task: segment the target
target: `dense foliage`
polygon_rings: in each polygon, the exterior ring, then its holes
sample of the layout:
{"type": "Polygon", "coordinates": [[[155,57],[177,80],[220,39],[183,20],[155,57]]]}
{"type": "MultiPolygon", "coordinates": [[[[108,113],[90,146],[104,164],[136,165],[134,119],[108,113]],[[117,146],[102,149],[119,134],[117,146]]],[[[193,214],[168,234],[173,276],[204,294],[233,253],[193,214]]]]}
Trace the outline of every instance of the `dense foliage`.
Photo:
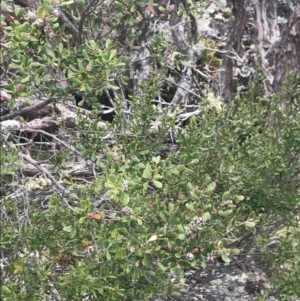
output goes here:
{"type": "MultiPolygon", "coordinates": [[[[30,202],[30,197],[18,205],[14,199],[4,196],[1,200],[1,252],[12,260],[3,269],[2,300],[47,300],[50,294],[58,294],[62,300],[144,300],[156,293],[167,295],[180,292],[184,270],[206,266],[217,257],[228,263],[232,255],[247,256],[240,250],[250,243],[251,247],[260,246],[263,257],[273,269],[273,290],[284,299],[300,296],[298,283],[300,279],[298,215],[300,200],[299,180],[300,128],[299,106],[300,92],[299,80],[291,75],[282,93],[275,96],[261,96],[263,81],[258,70],[246,92],[240,95],[229,105],[221,104],[220,100],[204,97],[197,108],[198,112],[189,118],[179,127],[176,120],[181,110],[170,112],[169,107],[155,104],[170,63],[164,56],[169,51],[167,39],[159,35],[149,46],[161,66],[159,72],[153,72],[146,82],[140,83],[138,92],[129,96],[126,109],[114,78],[125,86],[131,78],[130,58],[117,41],[108,38],[104,43],[94,40],[70,47],[63,41],[66,35],[57,22],[52,5],[45,1],[38,11],[38,17],[48,22],[52,32],[61,38],[56,47],[50,44],[52,36],[36,24],[31,26],[29,20],[21,24],[16,20],[6,31],[9,41],[2,54],[9,68],[16,70],[8,78],[7,90],[13,96],[9,107],[14,108],[16,97],[24,97],[30,103],[30,97],[38,91],[62,103],[70,97],[70,92],[75,91],[83,94],[83,103],[88,103],[92,110],[88,116],[78,113],[76,133],[69,132],[70,142],[94,168],[94,180],[79,183],[63,174],[66,163],[74,156],[69,149],[60,149],[57,156],[46,161],[47,167],[55,171],[55,176],[71,191],[70,195],[61,195],[54,191],[46,206],[30,202]],[[108,89],[118,95],[113,122],[99,128],[98,95],[102,95],[108,89]],[[53,67],[58,67],[67,74],[71,86],[58,88],[53,67]],[[277,249],[264,251],[265,245],[282,230],[277,249]],[[279,279],[279,272],[288,275],[279,279]],[[285,98],[285,106],[280,106],[285,98]]],[[[8,180],[3,176],[19,174],[22,163],[18,161],[18,150],[2,147],[1,152],[1,165],[5,166],[1,175],[2,183],[8,180]]],[[[132,4],[129,18],[117,3],[118,17],[129,29],[139,20],[138,3],[132,4]]],[[[177,57],[172,68],[185,66],[186,61],[177,57]]],[[[97,15],[88,22],[96,22],[97,15]]],[[[127,42],[135,38],[129,35],[127,42]]]]}

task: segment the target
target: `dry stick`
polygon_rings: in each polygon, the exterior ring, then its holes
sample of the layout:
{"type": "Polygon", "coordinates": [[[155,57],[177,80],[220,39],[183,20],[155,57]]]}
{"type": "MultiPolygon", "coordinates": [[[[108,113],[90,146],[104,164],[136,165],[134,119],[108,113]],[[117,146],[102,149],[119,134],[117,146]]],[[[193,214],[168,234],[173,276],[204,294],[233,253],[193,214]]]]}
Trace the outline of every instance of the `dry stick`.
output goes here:
{"type": "Polygon", "coordinates": [[[23,159],[27,161],[43,172],[46,176],[50,178],[53,184],[57,188],[62,191],[66,191],[67,194],[70,193],[69,191],[64,188],[61,184],[59,184],[49,171],[41,166],[40,165],[37,161],[31,158],[30,156],[20,153],[19,156],[23,159]]]}
{"type": "MultiPolygon", "coordinates": [[[[81,18],[79,22],[78,30],[79,34],[79,38],[81,39],[83,29],[83,25],[85,20],[96,8],[100,1],[98,0],[91,0],[90,2],[82,13],[81,16],[81,18]]],[[[82,42],[81,40],[80,42],[82,42]]]]}
{"type": "MultiPolygon", "coordinates": [[[[67,195],[70,194],[70,191],[66,189],[60,184],[56,181],[56,180],[48,170],[40,166],[37,161],[36,161],[29,156],[28,155],[20,154],[18,155],[23,159],[27,161],[43,172],[52,182],[55,187],[61,191],[62,191],[62,195],[61,197],[63,201],[64,199],[64,195],[67,194],[67,195]]],[[[69,202],[65,202],[69,209],[77,213],[78,213],[78,211],[71,207],[68,203],[69,202]]]]}
{"type": "Polygon", "coordinates": [[[81,156],[80,152],[77,151],[73,146],[69,145],[63,141],[58,138],[54,135],[42,130],[36,130],[23,128],[22,130],[21,128],[21,132],[27,132],[36,133],[40,133],[47,136],[51,137],[51,138],[64,146],[69,149],[73,152],[80,156],[81,156]]]}
{"type": "Polygon", "coordinates": [[[208,301],[208,300],[197,294],[193,292],[190,292],[189,294],[197,299],[201,301],[208,301]]]}
{"type": "Polygon", "coordinates": [[[61,23],[65,24],[67,29],[71,34],[78,42],[80,35],[80,34],[78,30],[72,23],[68,18],[63,12],[61,9],[59,9],[58,14],[58,18],[61,23]]]}
{"type": "Polygon", "coordinates": [[[29,156],[28,155],[20,154],[19,155],[19,156],[33,165],[44,173],[52,182],[54,186],[58,189],[62,191],[61,198],[68,207],[68,208],[76,213],[80,213],[79,212],[69,205],[68,202],[64,201],[64,196],[70,194],[70,191],[66,189],[60,184],[56,181],[56,180],[48,170],[40,166],[37,161],[36,161],[29,156]]]}
{"type": "Polygon", "coordinates": [[[47,105],[53,101],[53,99],[49,99],[45,101],[31,106],[25,108],[25,109],[3,116],[0,117],[0,121],[4,121],[6,120],[13,119],[13,118],[22,114],[28,113],[28,112],[39,109],[47,105]]]}
{"type": "Polygon", "coordinates": [[[188,92],[189,93],[190,93],[196,97],[200,99],[202,99],[202,97],[200,96],[188,89],[183,87],[172,81],[167,79],[164,80],[167,81],[184,90],[188,92]]]}

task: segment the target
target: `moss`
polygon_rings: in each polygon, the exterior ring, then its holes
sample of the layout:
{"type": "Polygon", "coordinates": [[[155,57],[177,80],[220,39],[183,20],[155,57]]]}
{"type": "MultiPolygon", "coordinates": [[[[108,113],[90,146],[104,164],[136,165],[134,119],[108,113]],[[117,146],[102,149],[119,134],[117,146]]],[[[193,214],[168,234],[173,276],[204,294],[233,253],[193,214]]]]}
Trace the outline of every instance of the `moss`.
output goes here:
{"type": "Polygon", "coordinates": [[[203,60],[207,63],[210,70],[217,70],[219,69],[221,65],[221,61],[218,57],[219,53],[216,51],[214,51],[214,49],[218,50],[219,47],[215,41],[206,39],[203,39],[202,41],[203,45],[207,48],[203,53],[203,57],[202,55],[203,60]]]}
{"type": "Polygon", "coordinates": [[[60,253],[62,254],[59,254],[53,257],[51,261],[53,263],[70,263],[74,262],[75,258],[72,254],[66,254],[60,253]]]}
{"type": "Polygon", "coordinates": [[[232,15],[232,12],[230,11],[222,11],[222,16],[226,19],[230,19],[232,15]]]}

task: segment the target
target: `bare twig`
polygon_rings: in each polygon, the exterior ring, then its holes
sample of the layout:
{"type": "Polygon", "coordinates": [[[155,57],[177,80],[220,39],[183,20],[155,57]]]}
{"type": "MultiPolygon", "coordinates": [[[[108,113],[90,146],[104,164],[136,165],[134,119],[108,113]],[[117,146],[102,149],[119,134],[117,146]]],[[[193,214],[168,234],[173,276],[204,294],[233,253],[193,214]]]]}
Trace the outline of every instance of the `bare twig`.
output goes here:
{"type": "Polygon", "coordinates": [[[40,165],[37,161],[33,159],[28,155],[27,155],[20,153],[19,156],[24,160],[30,163],[41,171],[51,180],[53,185],[64,194],[68,194],[71,192],[68,190],[60,184],[57,181],[49,171],[40,165]]]}
{"type": "Polygon", "coordinates": [[[58,19],[61,23],[65,24],[67,29],[75,39],[76,40],[78,41],[80,36],[80,34],[78,30],[72,23],[64,13],[59,8],[58,13],[58,19]]]}
{"type": "Polygon", "coordinates": [[[7,120],[12,119],[17,116],[28,113],[28,112],[32,111],[37,110],[49,104],[54,100],[50,98],[43,102],[41,102],[37,104],[27,107],[25,109],[15,112],[11,113],[7,115],[3,116],[0,117],[0,121],[4,121],[7,120]]]}
{"type": "Polygon", "coordinates": [[[52,137],[51,138],[64,146],[69,149],[73,152],[80,156],[81,156],[80,152],[77,151],[73,146],[69,145],[60,139],[58,138],[54,135],[42,130],[38,130],[25,128],[26,129],[22,128],[24,129],[21,129],[21,133],[22,132],[40,133],[46,136],[52,137]]]}
{"type": "Polygon", "coordinates": [[[111,97],[108,90],[105,88],[105,92],[107,96],[109,101],[113,108],[115,108],[115,105],[112,98],[111,97]]]}
{"type": "Polygon", "coordinates": [[[79,36],[80,41],[81,39],[83,29],[83,25],[85,20],[93,11],[99,3],[101,1],[97,0],[90,0],[90,2],[82,13],[81,15],[81,19],[80,19],[78,28],[79,36]]]}
{"type": "Polygon", "coordinates": [[[184,87],[179,85],[174,82],[167,79],[164,79],[167,81],[182,89],[191,94],[200,99],[202,99],[202,97],[201,97],[192,91],[188,89],[187,89],[184,87]]]}

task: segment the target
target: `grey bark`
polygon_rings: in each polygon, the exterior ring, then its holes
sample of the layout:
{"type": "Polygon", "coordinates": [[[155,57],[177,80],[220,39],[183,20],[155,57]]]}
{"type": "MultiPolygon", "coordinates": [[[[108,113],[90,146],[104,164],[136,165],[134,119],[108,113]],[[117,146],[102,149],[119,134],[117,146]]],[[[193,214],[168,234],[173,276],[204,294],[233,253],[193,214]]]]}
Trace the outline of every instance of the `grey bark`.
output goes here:
{"type": "Polygon", "coordinates": [[[231,0],[227,3],[232,6],[233,19],[232,22],[231,31],[228,42],[227,47],[227,53],[224,58],[223,61],[220,80],[221,82],[221,86],[222,96],[225,102],[228,103],[232,100],[232,89],[233,69],[235,65],[235,61],[232,57],[234,53],[239,54],[241,46],[241,40],[245,27],[246,21],[246,17],[245,0],[231,0]]]}

